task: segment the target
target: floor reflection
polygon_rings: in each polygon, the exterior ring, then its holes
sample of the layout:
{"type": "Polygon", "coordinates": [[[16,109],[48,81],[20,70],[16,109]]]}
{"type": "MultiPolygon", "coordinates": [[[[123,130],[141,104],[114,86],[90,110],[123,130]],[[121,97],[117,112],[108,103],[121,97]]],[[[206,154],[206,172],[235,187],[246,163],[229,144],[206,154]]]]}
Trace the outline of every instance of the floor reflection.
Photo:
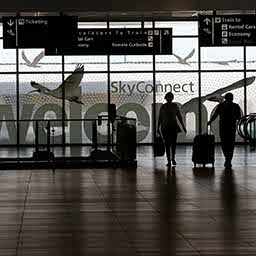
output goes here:
{"type": "MultiPolygon", "coordinates": [[[[158,159],[150,158],[144,149],[144,157],[138,161],[138,167],[124,169],[116,168],[56,170],[54,173],[50,170],[16,170],[0,172],[0,255],[108,255],[136,256],[153,255],[181,255],[185,256],[224,255],[256,255],[256,233],[255,229],[256,219],[256,167],[247,164],[252,160],[252,155],[247,155],[247,162],[242,150],[239,160],[240,166],[235,164],[238,159],[234,162],[234,170],[224,170],[222,162],[213,169],[200,167],[192,169],[191,159],[181,155],[177,157],[178,165],[174,168],[166,168],[166,159],[158,159]]],[[[220,161],[222,156],[217,150],[216,155],[216,161],[220,161]]],[[[187,152],[188,149],[179,152],[187,152]]]]}

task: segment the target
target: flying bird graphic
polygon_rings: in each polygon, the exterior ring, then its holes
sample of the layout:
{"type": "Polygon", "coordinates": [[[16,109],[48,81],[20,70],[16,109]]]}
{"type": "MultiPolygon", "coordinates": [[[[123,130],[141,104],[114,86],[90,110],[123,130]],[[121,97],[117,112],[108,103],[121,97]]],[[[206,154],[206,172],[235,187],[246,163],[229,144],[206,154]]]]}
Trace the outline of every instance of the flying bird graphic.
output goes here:
{"type": "MultiPolygon", "coordinates": [[[[217,102],[221,102],[225,99],[224,98],[223,94],[228,92],[242,87],[243,87],[245,83],[247,87],[248,85],[252,84],[255,80],[255,76],[250,77],[245,79],[242,79],[232,84],[225,87],[219,89],[213,92],[201,97],[201,103],[202,103],[208,100],[208,101],[217,102]]],[[[185,105],[187,109],[195,109],[191,106],[198,106],[199,97],[195,97],[183,104],[183,106],[185,105]]]]}
{"type": "Polygon", "coordinates": [[[24,51],[22,51],[22,57],[28,67],[32,67],[34,68],[39,67],[41,66],[37,65],[39,62],[45,55],[44,51],[43,51],[36,56],[32,62],[30,62],[26,56],[24,51]]]}
{"type": "MultiPolygon", "coordinates": [[[[247,86],[251,84],[255,81],[255,76],[253,76],[248,78],[242,79],[225,87],[212,92],[206,95],[201,97],[201,99],[198,97],[193,98],[186,102],[181,106],[181,112],[185,113],[196,112],[198,111],[199,105],[199,101],[202,105],[205,101],[221,102],[223,100],[223,96],[222,95],[230,91],[237,89],[242,88],[246,85],[247,86]]],[[[203,110],[202,112],[201,111],[202,115],[203,118],[207,118],[207,114],[203,110]]],[[[207,126],[206,122],[202,124],[203,126],[203,130],[207,130],[207,126]]],[[[197,118],[196,127],[196,129],[199,129],[199,118],[197,118]]]]}
{"type": "Polygon", "coordinates": [[[65,99],[71,101],[69,102],[74,102],[85,105],[84,104],[84,103],[79,100],[80,94],[80,88],[79,86],[83,77],[84,67],[82,64],[78,64],[72,74],[67,77],[64,81],[58,88],[51,90],[48,88],[33,81],[30,83],[32,87],[36,89],[37,90],[30,91],[27,95],[34,92],[38,92],[47,95],[60,99],[63,97],[62,93],[63,87],[64,89],[65,99]]]}
{"type": "Polygon", "coordinates": [[[234,90],[243,87],[245,83],[247,87],[248,85],[252,84],[255,80],[255,76],[250,77],[245,79],[242,79],[232,84],[225,87],[221,88],[217,90],[212,93],[206,95],[201,98],[202,102],[206,100],[216,102],[220,102],[224,101],[224,96],[222,96],[223,94],[232,90],[234,90]]]}
{"type": "Polygon", "coordinates": [[[188,60],[189,59],[194,55],[195,51],[195,49],[194,49],[186,56],[188,57],[182,58],[179,56],[173,53],[173,54],[178,60],[178,62],[179,64],[188,65],[190,66],[191,65],[187,62],[188,60]]]}

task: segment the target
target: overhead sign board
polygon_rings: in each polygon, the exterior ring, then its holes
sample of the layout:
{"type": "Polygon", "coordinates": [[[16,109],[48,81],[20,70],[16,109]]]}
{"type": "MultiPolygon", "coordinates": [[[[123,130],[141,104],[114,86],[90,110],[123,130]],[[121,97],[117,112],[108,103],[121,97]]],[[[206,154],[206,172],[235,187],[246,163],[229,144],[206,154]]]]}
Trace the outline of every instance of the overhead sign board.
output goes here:
{"type": "Polygon", "coordinates": [[[77,24],[77,17],[71,16],[49,16],[45,17],[3,17],[3,34],[4,38],[3,47],[6,48],[40,48],[53,47],[60,48],[73,47],[76,42],[77,24]]]}
{"type": "Polygon", "coordinates": [[[256,46],[256,15],[225,15],[207,16],[203,15],[199,17],[199,42],[200,46],[256,46]]]}
{"type": "Polygon", "coordinates": [[[76,47],[63,49],[46,49],[46,54],[51,55],[56,55],[60,54],[69,55],[141,55],[164,54],[172,54],[172,28],[143,29],[139,28],[126,29],[78,29],[77,38],[77,43],[76,47]]]}

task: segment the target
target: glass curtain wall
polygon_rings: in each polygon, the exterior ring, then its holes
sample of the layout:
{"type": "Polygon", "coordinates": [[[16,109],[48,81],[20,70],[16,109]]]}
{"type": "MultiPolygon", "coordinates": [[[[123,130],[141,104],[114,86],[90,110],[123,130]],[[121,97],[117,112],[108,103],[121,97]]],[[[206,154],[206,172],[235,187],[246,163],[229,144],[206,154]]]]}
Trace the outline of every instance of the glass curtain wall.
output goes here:
{"type": "MultiPolygon", "coordinates": [[[[143,28],[147,29],[168,28],[173,28],[173,55],[158,55],[80,56],[44,56],[44,49],[23,49],[13,50],[3,49],[2,25],[0,22],[0,101],[0,145],[27,144],[33,145],[35,141],[35,126],[33,120],[44,119],[61,119],[61,122],[56,122],[55,144],[86,144],[92,142],[92,134],[88,124],[76,120],[83,118],[95,118],[101,114],[107,114],[108,101],[117,105],[117,114],[137,118],[137,143],[153,143],[154,128],[157,124],[158,114],[161,104],[165,103],[164,94],[170,91],[174,94],[174,101],[178,103],[188,132],[179,134],[178,141],[182,143],[191,143],[195,135],[200,132],[205,132],[207,128],[206,124],[218,103],[226,92],[234,93],[234,101],[238,103],[244,113],[256,112],[254,96],[256,82],[252,79],[256,74],[256,60],[255,47],[199,47],[198,28],[198,21],[189,21],[185,21],[109,22],[79,22],[79,28],[143,28]],[[73,72],[78,64],[82,64],[84,68],[84,73],[79,89],[79,99],[84,105],[55,97],[47,92],[60,88],[61,83],[73,72]],[[30,92],[34,89],[32,81],[44,87],[40,92],[30,92]],[[36,58],[40,59],[36,66],[29,65],[36,58]],[[199,97],[201,97],[201,106],[199,106],[199,97]],[[18,120],[12,123],[8,120],[18,120]]],[[[103,125],[99,133],[101,142],[107,142],[107,126],[103,125]]],[[[46,139],[46,131],[44,127],[40,129],[40,142],[44,143],[46,139]]],[[[217,141],[219,141],[217,122],[213,123],[212,129],[217,141]]],[[[241,141],[238,135],[236,141],[241,141]]]]}

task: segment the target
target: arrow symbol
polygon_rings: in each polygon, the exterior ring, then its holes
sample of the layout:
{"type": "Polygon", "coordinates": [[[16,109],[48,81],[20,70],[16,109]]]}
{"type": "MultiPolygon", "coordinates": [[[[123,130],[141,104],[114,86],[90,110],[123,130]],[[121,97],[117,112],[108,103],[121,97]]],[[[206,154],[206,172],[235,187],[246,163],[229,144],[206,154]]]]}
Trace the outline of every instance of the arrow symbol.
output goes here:
{"type": "Polygon", "coordinates": [[[211,32],[208,28],[204,28],[204,30],[207,34],[211,34],[211,32]]]}
{"type": "Polygon", "coordinates": [[[15,22],[10,19],[10,21],[6,23],[10,26],[12,26],[14,23],[15,22]]]}
{"type": "Polygon", "coordinates": [[[7,30],[7,33],[11,35],[12,36],[14,36],[15,35],[12,30],[7,30]]]}
{"type": "Polygon", "coordinates": [[[205,19],[204,20],[204,21],[206,24],[207,25],[212,21],[208,18],[207,18],[205,19]]]}

